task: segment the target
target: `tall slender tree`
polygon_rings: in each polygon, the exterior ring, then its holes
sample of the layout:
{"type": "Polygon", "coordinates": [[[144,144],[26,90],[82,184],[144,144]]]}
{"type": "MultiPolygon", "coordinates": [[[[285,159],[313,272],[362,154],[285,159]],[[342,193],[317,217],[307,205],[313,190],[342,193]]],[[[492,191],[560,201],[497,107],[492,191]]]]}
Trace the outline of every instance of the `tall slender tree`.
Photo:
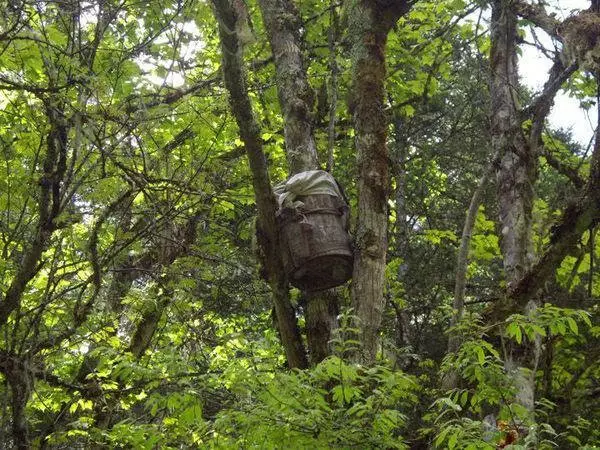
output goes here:
{"type": "MultiPolygon", "coordinates": [[[[260,0],[259,4],[275,62],[278,97],[284,120],[285,149],[290,175],[310,170],[320,169],[319,159],[315,140],[313,119],[314,93],[308,81],[305,59],[303,55],[302,28],[302,19],[298,10],[292,0],[260,0]]],[[[332,332],[336,328],[339,299],[335,289],[325,291],[304,293],[307,339],[310,358],[313,363],[318,363],[329,355],[332,332]]]]}
{"type": "Polygon", "coordinates": [[[388,204],[389,190],[389,154],[387,146],[387,121],[384,111],[384,96],[386,68],[385,50],[388,33],[400,17],[410,9],[410,1],[386,2],[349,0],[346,5],[348,12],[348,31],[351,39],[353,72],[353,92],[349,107],[353,116],[356,133],[356,145],[358,168],[358,200],[355,261],[352,285],[352,304],[359,321],[362,348],[357,356],[359,360],[368,363],[373,362],[377,353],[379,331],[385,302],[383,296],[387,247],[388,204]]]}
{"type": "Polygon", "coordinates": [[[277,225],[275,220],[276,202],[273,194],[260,136],[260,129],[254,117],[250,100],[247,92],[243,64],[243,45],[236,30],[239,30],[239,22],[247,19],[243,10],[235,9],[229,0],[215,0],[214,4],[219,25],[223,62],[223,70],[225,85],[230,94],[230,101],[245,147],[252,172],[254,194],[258,209],[257,235],[265,257],[263,262],[266,266],[267,275],[273,291],[276,316],[279,330],[286,353],[288,364],[291,368],[305,368],[307,364],[306,355],[299,332],[293,307],[290,302],[287,278],[283,270],[277,225]]]}

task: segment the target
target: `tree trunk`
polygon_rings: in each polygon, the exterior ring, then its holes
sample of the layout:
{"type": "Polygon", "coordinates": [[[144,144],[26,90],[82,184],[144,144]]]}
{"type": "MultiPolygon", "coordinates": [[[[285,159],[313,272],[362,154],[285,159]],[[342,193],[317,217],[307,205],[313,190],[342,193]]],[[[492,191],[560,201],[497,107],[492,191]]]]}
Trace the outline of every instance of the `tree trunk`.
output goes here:
{"type": "Polygon", "coordinates": [[[325,291],[305,294],[306,298],[305,314],[306,318],[306,329],[307,341],[311,363],[316,364],[326,358],[331,353],[330,342],[333,337],[332,333],[338,327],[337,316],[339,312],[338,307],[338,295],[335,289],[325,291]]]}
{"type": "MultiPolygon", "coordinates": [[[[517,53],[517,17],[506,0],[495,0],[492,4],[491,39],[491,52],[490,56],[491,72],[491,138],[493,151],[500,155],[500,162],[496,174],[498,189],[499,221],[501,230],[501,245],[505,275],[508,288],[512,288],[532,265],[533,253],[531,233],[532,213],[537,164],[537,159],[522,131],[517,88],[518,84],[517,53]]],[[[528,364],[528,346],[522,346],[511,346],[506,357],[506,368],[511,373],[518,390],[516,400],[529,411],[534,412],[535,379],[524,375],[522,366],[528,364]]],[[[533,309],[536,305],[530,304],[529,309],[533,309]]]]}
{"type": "MultiPolygon", "coordinates": [[[[598,135],[591,161],[590,177],[581,195],[567,207],[560,222],[553,229],[548,248],[536,263],[532,264],[531,220],[537,165],[537,154],[542,144],[542,133],[545,119],[552,105],[553,98],[562,84],[577,69],[577,62],[565,68],[558,57],[555,62],[542,92],[525,111],[519,110],[516,90],[518,86],[517,62],[517,18],[514,11],[529,18],[553,35],[559,27],[554,19],[546,14],[542,5],[532,7],[523,3],[494,0],[492,4],[491,44],[492,147],[503,155],[497,172],[501,235],[501,240],[508,291],[506,301],[496,304],[492,311],[493,321],[501,321],[514,312],[529,314],[536,308],[535,298],[543,284],[551,277],[566,255],[576,247],[581,235],[600,220],[600,205],[598,192],[600,177],[598,135]],[[522,123],[527,118],[533,119],[528,140],[523,136],[522,123]]],[[[506,356],[506,367],[513,375],[518,391],[516,400],[533,413],[535,396],[535,372],[541,352],[541,342],[538,338],[534,343],[526,345],[511,345],[506,356]],[[527,378],[523,373],[522,367],[527,365],[534,368],[527,378]]]]}
{"type": "Polygon", "coordinates": [[[313,134],[311,112],[314,101],[314,94],[307,80],[303,59],[301,45],[301,31],[303,27],[299,13],[291,0],[259,0],[260,9],[270,42],[276,69],[276,82],[278,91],[279,101],[284,118],[284,129],[286,153],[289,167],[291,174],[319,168],[316,145],[313,134]]]}
{"type": "MultiPolygon", "coordinates": [[[[563,38],[557,31],[561,24],[553,17],[547,14],[543,5],[532,5],[515,1],[505,5],[500,1],[494,1],[493,6],[495,19],[492,23],[492,84],[492,118],[498,125],[494,131],[497,150],[503,152],[511,146],[510,138],[515,137],[519,144],[514,147],[514,155],[521,156],[529,168],[515,174],[522,175],[529,170],[535,180],[536,156],[543,146],[542,135],[546,118],[552,106],[554,97],[562,85],[578,69],[577,61],[564,68],[562,61],[566,59],[564,45],[562,53],[556,57],[542,92],[534,98],[526,109],[518,111],[515,90],[517,81],[516,56],[516,19],[511,8],[522,17],[531,21],[558,40],[563,38]],[[532,121],[528,138],[525,142],[520,129],[527,118],[532,121]]],[[[554,272],[566,254],[576,246],[578,238],[596,218],[597,212],[593,185],[595,177],[593,171],[581,196],[573,201],[567,208],[561,222],[555,227],[551,240],[551,245],[534,265],[524,272],[515,269],[514,258],[511,270],[507,270],[507,280],[509,285],[507,302],[497,302],[492,311],[495,320],[503,320],[511,313],[522,312],[528,301],[536,295],[540,287],[554,272]]],[[[505,181],[500,190],[510,191],[509,183],[517,181],[517,176],[511,181],[510,156],[508,152],[498,176],[505,181]]],[[[550,158],[546,157],[549,163],[567,176],[579,187],[583,187],[584,183],[576,172],[557,164],[550,158]]],[[[509,192],[504,195],[503,205],[508,206],[511,200],[509,192]]],[[[517,194],[524,191],[523,186],[515,183],[517,194]]],[[[508,246],[511,240],[505,239],[502,246],[508,246]]],[[[510,231],[509,227],[502,226],[502,231],[510,231]]],[[[518,202],[513,209],[518,214],[518,202]]]]}
{"type": "MultiPolygon", "coordinates": [[[[394,226],[395,236],[395,248],[398,256],[403,259],[402,264],[398,268],[397,278],[404,286],[406,296],[406,275],[408,271],[408,264],[410,248],[409,241],[409,229],[406,192],[407,184],[407,161],[409,144],[404,127],[404,121],[399,112],[394,116],[394,143],[393,154],[395,165],[395,173],[393,174],[395,181],[395,222],[394,226]]],[[[410,319],[405,308],[394,305],[397,326],[396,341],[398,347],[407,347],[411,345],[409,333],[409,325],[410,319]]]]}
{"type": "Polygon", "coordinates": [[[28,369],[28,362],[17,355],[12,354],[7,352],[0,355],[0,372],[3,372],[10,387],[11,396],[12,428],[13,448],[21,450],[26,450],[30,448],[28,425],[25,413],[25,409],[31,393],[32,376],[28,369]]]}
{"type": "MultiPolygon", "coordinates": [[[[304,171],[319,169],[318,156],[314,137],[311,111],[314,103],[313,91],[308,82],[302,52],[302,40],[301,36],[302,24],[300,14],[291,0],[260,0],[259,4],[275,60],[277,86],[280,105],[284,116],[284,125],[285,145],[288,164],[291,176],[304,171]]],[[[329,342],[337,325],[338,297],[337,291],[332,289],[327,291],[308,293],[303,294],[307,302],[305,310],[306,329],[310,360],[314,365],[330,355],[329,342]]]]}
{"type": "MultiPolygon", "coordinates": [[[[453,305],[454,312],[451,321],[451,327],[455,326],[459,323],[463,316],[464,310],[464,297],[466,288],[466,284],[469,250],[473,230],[481,201],[481,198],[488,183],[495,170],[498,160],[498,153],[496,155],[480,179],[471,199],[466,215],[457,256],[453,305]]],[[[451,332],[449,339],[448,352],[451,353],[458,351],[460,344],[460,336],[455,333],[451,332]]]]}
{"type": "Polygon", "coordinates": [[[354,120],[358,165],[358,217],[356,234],[355,257],[352,286],[352,304],[359,321],[360,336],[362,347],[356,359],[364,363],[370,363],[375,360],[378,344],[378,336],[384,308],[383,294],[386,262],[389,179],[387,136],[387,121],[384,111],[385,51],[388,32],[400,16],[409,9],[405,2],[382,2],[352,0],[348,2],[349,34],[352,46],[353,68],[353,98],[349,105],[354,120]]]}
{"type": "MultiPolygon", "coordinates": [[[[30,247],[25,250],[23,259],[8,287],[3,298],[0,296],[0,329],[6,327],[11,313],[19,310],[23,296],[29,283],[43,267],[42,257],[50,242],[56,227],[55,221],[62,209],[61,202],[64,187],[63,180],[66,171],[67,145],[69,126],[63,118],[62,104],[52,96],[46,102],[46,113],[49,129],[46,139],[46,149],[39,181],[38,198],[38,214],[35,235],[30,247]]],[[[31,391],[32,375],[27,369],[27,361],[15,356],[8,356],[5,374],[11,390],[12,423],[13,443],[16,449],[30,449],[26,415],[25,410],[31,391]]]]}
{"type": "Polygon", "coordinates": [[[169,268],[178,258],[188,255],[190,249],[196,241],[198,215],[192,215],[184,226],[179,226],[171,222],[165,223],[165,228],[161,232],[162,236],[160,247],[157,251],[158,267],[165,272],[159,279],[160,291],[156,293],[157,302],[149,306],[147,310],[143,312],[142,317],[136,326],[131,338],[130,345],[128,349],[136,358],[140,358],[150,346],[151,341],[166,308],[172,303],[175,292],[170,286],[173,280],[172,276],[169,272],[169,268]]]}
{"type": "Polygon", "coordinates": [[[234,10],[229,0],[213,0],[217,17],[222,49],[224,83],[230,94],[230,104],[240,131],[241,139],[244,143],[253,177],[253,188],[258,211],[257,224],[257,241],[264,255],[264,269],[273,293],[275,311],[282,343],[286,354],[288,364],[290,368],[303,368],[308,366],[306,356],[298,327],[294,309],[290,302],[286,276],[283,270],[279,240],[275,218],[276,202],[271,188],[265,155],[263,151],[259,127],[254,117],[250,100],[247,93],[245,75],[243,71],[242,48],[236,33],[231,31],[236,29],[236,21],[241,19],[234,10]]]}
{"type": "MultiPolygon", "coordinates": [[[[459,324],[463,317],[464,313],[464,298],[466,286],[469,250],[473,231],[482,196],[488,183],[494,172],[498,159],[498,155],[496,155],[487,169],[480,179],[471,199],[466,215],[457,256],[455,278],[455,286],[453,304],[453,313],[450,324],[450,330],[447,351],[448,354],[455,353],[459,350],[462,343],[462,337],[454,328],[459,324]]],[[[458,371],[454,370],[447,374],[443,381],[443,389],[447,390],[458,387],[458,371]]]]}
{"type": "Polygon", "coordinates": [[[38,212],[38,223],[35,237],[31,245],[26,251],[22,262],[5,293],[4,298],[0,298],[0,327],[6,324],[10,315],[20,304],[22,296],[28,284],[41,269],[40,260],[49,243],[56,226],[54,222],[61,211],[62,182],[66,169],[67,139],[69,126],[62,117],[62,106],[52,98],[47,101],[46,110],[46,115],[50,129],[46,139],[46,152],[43,164],[43,170],[39,183],[38,212]]]}
{"type": "Polygon", "coordinates": [[[492,149],[502,155],[497,172],[499,215],[501,230],[501,246],[503,251],[505,275],[510,288],[525,272],[531,264],[533,257],[531,234],[532,210],[534,194],[533,185],[535,181],[537,165],[535,155],[531,154],[527,141],[523,133],[519,116],[517,87],[518,83],[517,58],[517,17],[504,0],[496,0],[492,3],[491,50],[490,60],[492,73],[491,88],[492,106],[491,119],[492,149]]]}

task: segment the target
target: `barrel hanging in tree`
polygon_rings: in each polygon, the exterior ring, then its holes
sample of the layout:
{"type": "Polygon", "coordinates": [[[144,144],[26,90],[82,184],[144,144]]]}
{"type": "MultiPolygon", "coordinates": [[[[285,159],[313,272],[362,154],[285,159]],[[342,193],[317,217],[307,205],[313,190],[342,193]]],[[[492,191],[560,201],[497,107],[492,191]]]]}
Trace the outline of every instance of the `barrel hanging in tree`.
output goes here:
{"type": "Polygon", "coordinates": [[[274,188],[279,201],[278,220],[284,268],[292,285],[305,291],[316,291],[331,288],[342,284],[352,277],[353,257],[351,240],[348,230],[349,209],[334,178],[327,171],[313,170],[297,174],[274,188]]]}

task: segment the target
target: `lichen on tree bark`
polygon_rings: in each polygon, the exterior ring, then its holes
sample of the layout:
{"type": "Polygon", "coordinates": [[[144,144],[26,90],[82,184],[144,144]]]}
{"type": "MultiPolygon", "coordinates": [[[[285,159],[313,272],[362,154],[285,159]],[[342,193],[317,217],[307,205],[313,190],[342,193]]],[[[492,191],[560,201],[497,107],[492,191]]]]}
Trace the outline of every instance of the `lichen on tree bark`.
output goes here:
{"type": "Polygon", "coordinates": [[[368,2],[353,0],[348,3],[348,25],[352,48],[353,66],[353,96],[351,108],[355,125],[358,172],[358,216],[357,220],[355,261],[352,285],[352,304],[359,323],[362,347],[355,359],[367,363],[374,362],[378,346],[378,335],[384,308],[384,290],[387,244],[387,204],[389,192],[389,157],[387,145],[387,122],[384,110],[384,84],[386,72],[385,53],[388,32],[398,19],[410,6],[405,2],[368,2]]]}

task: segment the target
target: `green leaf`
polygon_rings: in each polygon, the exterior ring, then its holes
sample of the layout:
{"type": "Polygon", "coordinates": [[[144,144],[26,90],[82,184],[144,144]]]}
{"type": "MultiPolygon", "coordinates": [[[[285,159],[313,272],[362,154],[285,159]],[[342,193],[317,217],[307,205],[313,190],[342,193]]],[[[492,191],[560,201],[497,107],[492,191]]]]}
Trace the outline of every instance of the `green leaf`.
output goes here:
{"type": "Polygon", "coordinates": [[[458,441],[458,435],[456,434],[452,434],[448,440],[448,448],[451,450],[452,450],[455,448],[458,441]]]}
{"type": "Polygon", "coordinates": [[[517,324],[516,323],[513,332],[513,336],[515,340],[518,344],[521,344],[522,340],[522,331],[521,327],[517,324]]]}
{"type": "Polygon", "coordinates": [[[575,320],[571,317],[567,317],[566,319],[569,327],[572,332],[576,335],[580,334],[579,333],[578,325],[577,324],[575,320]]]}
{"type": "Polygon", "coordinates": [[[483,365],[485,361],[485,354],[483,348],[479,346],[475,347],[475,348],[477,355],[478,361],[480,365],[483,365]]]}

